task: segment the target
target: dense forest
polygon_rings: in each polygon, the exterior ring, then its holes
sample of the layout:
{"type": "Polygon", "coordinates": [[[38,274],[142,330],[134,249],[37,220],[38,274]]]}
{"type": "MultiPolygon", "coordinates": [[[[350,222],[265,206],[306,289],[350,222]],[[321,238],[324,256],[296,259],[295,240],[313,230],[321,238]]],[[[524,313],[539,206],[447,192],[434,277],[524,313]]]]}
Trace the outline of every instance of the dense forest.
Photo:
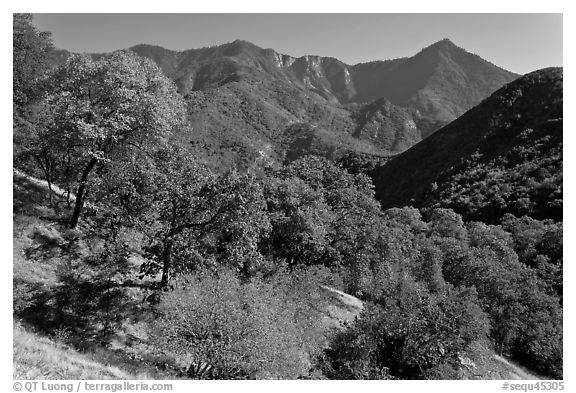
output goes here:
{"type": "MultiPolygon", "coordinates": [[[[479,206],[464,205],[452,191],[456,184],[495,199],[474,183],[480,170],[491,174],[504,158],[461,162],[462,171],[447,172],[433,191],[444,203],[409,208],[401,203],[381,209],[370,174],[394,164],[396,158],[379,157],[376,163],[353,153],[330,157],[295,152],[289,160],[279,162],[265,157],[243,156],[251,164],[218,171],[188,148],[181,136],[190,131],[190,112],[200,104],[200,94],[185,97],[153,61],[126,50],[96,57],[73,54],[54,67],[54,50],[49,34],[37,31],[29,14],[15,14],[14,19],[14,304],[14,324],[64,342],[75,350],[89,352],[115,347],[114,356],[129,358],[132,365],[158,378],[233,379],[456,379],[476,377],[465,365],[485,351],[509,357],[545,377],[563,378],[563,306],[561,194],[545,197],[546,208],[554,213],[540,214],[539,196],[551,187],[561,187],[561,159],[561,108],[534,107],[528,102],[514,106],[514,114],[524,116],[554,110],[554,120],[525,131],[506,147],[506,165],[513,167],[497,181],[519,195],[509,205],[516,206],[529,194],[526,208],[503,209],[495,221],[479,206]],[[322,325],[326,286],[360,298],[364,307],[356,317],[328,330],[322,325]],[[520,166],[539,180],[521,182],[510,174],[520,166]],[[546,162],[531,158],[552,154],[546,162]]],[[[380,117],[397,110],[384,100],[367,107],[380,117]]],[[[315,135],[315,129],[296,127],[303,144],[315,135]]],[[[359,109],[357,116],[370,117],[359,109]]],[[[442,138],[443,129],[432,136],[442,138]]]]}
{"type": "Polygon", "coordinates": [[[384,208],[408,204],[425,209],[436,207],[448,207],[459,213],[467,220],[479,220],[490,223],[499,223],[501,218],[508,213],[518,216],[526,215],[540,219],[562,220],[563,73],[561,68],[549,68],[530,73],[505,86],[470,111],[425,140],[392,160],[386,165],[373,168],[371,174],[376,186],[377,196],[384,208]]]}

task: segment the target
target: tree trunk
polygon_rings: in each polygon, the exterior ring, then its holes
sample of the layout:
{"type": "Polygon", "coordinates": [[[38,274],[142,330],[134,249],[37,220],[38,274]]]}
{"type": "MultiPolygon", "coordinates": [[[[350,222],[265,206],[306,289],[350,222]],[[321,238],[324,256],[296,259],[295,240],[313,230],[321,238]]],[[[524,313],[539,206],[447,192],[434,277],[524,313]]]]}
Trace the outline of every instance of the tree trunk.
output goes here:
{"type": "Polygon", "coordinates": [[[53,196],[52,183],[49,177],[48,176],[47,185],[48,183],[49,195],[49,207],[52,208],[53,206],[53,196]]]}
{"type": "Polygon", "coordinates": [[[163,263],[162,276],[160,285],[163,289],[167,286],[169,278],[169,273],[171,268],[172,260],[172,240],[167,238],[164,242],[163,263]]]}
{"type": "Polygon", "coordinates": [[[84,170],[80,181],[76,196],[74,211],[70,220],[70,229],[74,229],[77,225],[84,203],[84,198],[86,190],[86,185],[88,177],[97,162],[97,158],[92,158],[87,166],[84,170]]]}
{"type": "Polygon", "coordinates": [[[65,172],[66,192],[66,198],[67,206],[69,207],[71,206],[71,202],[70,198],[71,194],[71,190],[70,169],[70,164],[71,158],[69,153],[67,156],[66,168],[65,172]]]}
{"type": "Polygon", "coordinates": [[[48,186],[49,202],[49,207],[52,208],[53,206],[53,201],[52,180],[52,176],[50,168],[50,162],[49,158],[45,155],[41,158],[36,156],[38,163],[44,174],[44,176],[48,186]]]}
{"type": "Polygon", "coordinates": [[[71,205],[71,199],[70,201],[71,193],[70,187],[69,183],[66,187],[66,198],[67,206],[70,207],[71,205]]]}

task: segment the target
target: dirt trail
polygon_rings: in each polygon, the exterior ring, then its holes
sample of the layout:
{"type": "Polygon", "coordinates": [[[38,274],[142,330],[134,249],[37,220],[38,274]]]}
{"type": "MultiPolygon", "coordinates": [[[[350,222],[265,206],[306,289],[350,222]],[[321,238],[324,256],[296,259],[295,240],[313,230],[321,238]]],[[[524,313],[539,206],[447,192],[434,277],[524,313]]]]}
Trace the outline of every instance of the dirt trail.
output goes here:
{"type": "Polygon", "coordinates": [[[516,380],[538,380],[543,379],[540,377],[530,373],[529,371],[522,367],[513,363],[509,360],[501,356],[494,354],[493,358],[500,362],[504,365],[509,369],[510,377],[509,379],[516,380]]]}
{"type": "Polygon", "coordinates": [[[363,305],[362,301],[357,298],[353,296],[336,289],[323,285],[319,286],[324,290],[332,294],[333,298],[338,300],[347,307],[357,311],[359,313],[363,309],[363,305]]]}
{"type": "Polygon", "coordinates": [[[319,285],[324,295],[330,298],[331,302],[330,303],[324,312],[323,325],[327,328],[342,328],[354,320],[357,315],[362,311],[363,305],[361,301],[355,297],[333,288],[323,285],[319,285]]]}

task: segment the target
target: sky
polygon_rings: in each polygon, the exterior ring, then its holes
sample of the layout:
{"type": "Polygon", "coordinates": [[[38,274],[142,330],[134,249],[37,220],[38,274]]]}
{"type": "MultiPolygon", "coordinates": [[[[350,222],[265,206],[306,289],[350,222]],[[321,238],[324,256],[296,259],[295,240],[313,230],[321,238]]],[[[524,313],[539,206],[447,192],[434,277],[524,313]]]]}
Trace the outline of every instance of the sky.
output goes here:
{"type": "Polygon", "coordinates": [[[457,45],[503,68],[521,74],[545,67],[563,65],[563,14],[482,14],[478,13],[458,14],[449,13],[423,14],[403,14],[381,13],[357,14],[347,13],[333,14],[298,14],[294,13],[274,14],[86,14],[53,14],[34,14],[34,23],[41,31],[50,31],[56,47],[76,52],[107,52],[143,43],[155,45],[178,51],[220,44],[240,39],[296,57],[308,54],[334,57],[349,64],[411,56],[423,48],[444,38],[449,38],[457,45]]]}

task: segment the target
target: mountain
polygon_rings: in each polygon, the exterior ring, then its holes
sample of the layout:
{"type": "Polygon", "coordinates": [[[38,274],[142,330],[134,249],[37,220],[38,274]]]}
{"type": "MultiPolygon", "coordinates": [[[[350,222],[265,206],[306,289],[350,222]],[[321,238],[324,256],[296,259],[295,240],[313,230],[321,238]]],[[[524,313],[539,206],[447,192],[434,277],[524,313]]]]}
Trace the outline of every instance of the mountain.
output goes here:
{"type": "Polygon", "coordinates": [[[219,46],[176,52],[147,45],[140,45],[130,48],[137,53],[153,59],[178,85],[184,94],[192,90],[203,90],[210,86],[218,86],[230,81],[257,75],[256,70],[262,71],[276,78],[287,81],[295,86],[315,92],[329,101],[343,104],[352,103],[366,103],[384,97],[394,105],[417,109],[422,116],[441,121],[452,121],[506,83],[516,79],[518,75],[507,71],[457,46],[448,39],[444,39],[424,49],[413,57],[349,65],[331,57],[311,56],[294,57],[278,53],[272,49],[264,49],[245,41],[239,40],[219,46]]]}
{"type": "MultiPolygon", "coordinates": [[[[351,65],[334,58],[308,55],[297,58],[259,47],[247,41],[238,40],[226,44],[179,52],[152,45],[137,45],[130,49],[139,55],[153,60],[176,84],[188,103],[192,130],[177,137],[192,150],[218,169],[234,166],[248,167],[261,157],[278,162],[310,153],[338,159],[349,152],[380,157],[398,154],[422,140],[478,103],[492,92],[518,76],[493,65],[445,40],[429,46],[413,57],[351,65]]],[[[54,62],[61,62],[65,57],[59,52],[54,62]]]]}
{"type": "Polygon", "coordinates": [[[236,165],[247,168],[260,158],[280,162],[311,153],[337,159],[350,151],[379,156],[393,154],[403,151],[422,138],[422,134],[415,124],[420,118],[415,110],[397,107],[390,103],[374,103],[369,111],[361,104],[343,104],[325,88],[315,87],[304,75],[308,66],[315,61],[308,55],[297,60],[269,49],[263,49],[245,41],[238,40],[228,44],[177,53],[158,47],[142,45],[130,49],[135,52],[156,62],[175,82],[188,103],[192,131],[179,137],[198,155],[202,156],[215,167],[226,168],[236,165]]]}
{"type": "Polygon", "coordinates": [[[453,122],[372,172],[376,190],[376,196],[384,208],[408,205],[425,208],[450,207],[467,218],[493,223],[499,221],[503,214],[510,213],[520,216],[526,214],[539,219],[562,220],[563,68],[547,68],[526,75],[500,89],[480,104],[453,122]]]}
{"type": "Polygon", "coordinates": [[[389,62],[361,64],[354,66],[352,76],[359,94],[353,98],[356,102],[369,101],[385,95],[395,105],[418,109],[423,116],[436,120],[452,121],[477,104],[503,85],[517,78],[518,76],[494,65],[478,56],[458,47],[447,38],[424,49],[414,56],[389,62]]]}

